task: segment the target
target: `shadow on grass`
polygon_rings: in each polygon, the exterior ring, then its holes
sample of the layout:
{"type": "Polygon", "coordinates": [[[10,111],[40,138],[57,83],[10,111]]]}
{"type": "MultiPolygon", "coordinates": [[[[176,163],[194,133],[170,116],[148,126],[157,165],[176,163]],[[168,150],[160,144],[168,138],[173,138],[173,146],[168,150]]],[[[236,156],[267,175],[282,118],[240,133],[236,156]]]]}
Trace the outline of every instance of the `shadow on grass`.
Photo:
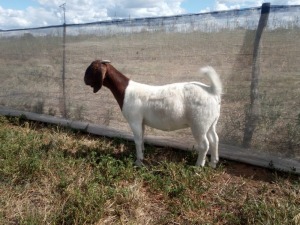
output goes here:
{"type": "MultiPolygon", "coordinates": [[[[111,138],[100,136],[83,133],[79,135],[87,135],[94,140],[98,139],[106,143],[106,144],[95,147],[91,147],[83,145],[79,150],[73,151],[65,150],[64,153],[65,156],[69,156],[77,158],[84,158],[88,159],[92,157],[99,160],[105,156],[109,156],[122,161],[132,159],[133,165],[136,158],[136,153],[135,146],[134,142],[129,140],[118,138],[111,138]]],[[[197,158],[197,154],[193,152],[184,151],[168,147],[159,147],[145,144],[145,148],[144,157],[144,161],[145,166],[155,166],[165,161],[170,162],[176,163],[183,162],[192,167],[195,163],[197,158]]]]}
{"type": "MultiPolygon", "coordinates": [[[[88,160],[93,159],[97,164],[101,159],[103,157],[110,157],[124,162],[130,160],[134,166],[134,163],[136,158],[135,145],[133,141],[117,138],[100,137],[96,135],[89,134],[89,138],[100,140],[106,143],[106,146],[99,146],[91,148],[87,146],[82,146],[82,148],[74,152],[68,151],[64,152],[65,156],[71,156],[77,158],[85,158],[88,160]]],[[[185,151],[168,147],[161,147],[150,145],[145,145],[144,161],[143,162],[145,167],[149,168],[157,166],[163,162],[172,163],[182,163],[189,167],[194,167],[197,157],[196,151],[185,151]]],[[[280,177],[294,176],[293,175],[282,172],[275,171],[271,169],[263,168],[246,164],[223,159],[220,160],[218,167],[228,174],[237,177],[241,177],[255,181],[261,181],[271,183],[280,177]]],[[[79,135],[87,135],[86,133],[82,133],[79,135]]],[[[209,156],[206,161],[209,162],[209,156]]],[[[209,167],[207,163],[205,167],[209,167]]]]}

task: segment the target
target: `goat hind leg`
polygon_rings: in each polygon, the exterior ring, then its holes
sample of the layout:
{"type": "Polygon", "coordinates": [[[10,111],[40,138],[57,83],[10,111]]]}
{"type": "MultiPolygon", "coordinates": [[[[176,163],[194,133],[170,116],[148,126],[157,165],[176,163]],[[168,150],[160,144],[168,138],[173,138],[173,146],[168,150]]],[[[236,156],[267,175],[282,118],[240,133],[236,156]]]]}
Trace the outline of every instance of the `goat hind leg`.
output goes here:
{"type": "Polygon", "coordinates": [[[196,166],[200,166],[204,167],[207,153],[209,149],[209,142],[206,136],[207,135],[202,135],[198,137],[196,141],[197,141],[198,145],[198,157],[196,162],[196,166]]]}
{"type": "Polygon", "coordinates": [[[145,130],[145,126],[146,125],[142,124],[142,146],[141,144],[143,155],[145,150],[144,141],[144,136],[145,130]]]}
{"type": "Polygon", "coordinates": [[[216,164],[218,163],[219,159],[218,150],[218,146],[219,140],[218,136],[216,132],[216,121],[211,127],[208,132],[209,147],[210,148],[211,158],[209,165],[213,168],[216,168],[216,164]]]}

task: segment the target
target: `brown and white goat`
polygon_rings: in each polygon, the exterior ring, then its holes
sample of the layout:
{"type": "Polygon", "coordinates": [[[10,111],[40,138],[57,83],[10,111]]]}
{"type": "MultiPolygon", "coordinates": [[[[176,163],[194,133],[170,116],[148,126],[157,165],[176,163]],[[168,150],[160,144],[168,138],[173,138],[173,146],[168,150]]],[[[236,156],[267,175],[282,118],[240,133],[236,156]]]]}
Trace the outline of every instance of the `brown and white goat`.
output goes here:
{"type": "Polygon", "coordinates": [[[207,152],[210,148],[211,154],[210,166],[215,167],[219,159],[218,152],[218,145],[219,139],[216,130],[216,126],[220,113],[220,105],[221,101],[222,85],[218,75],[212,67],[205,67],[201,69],[202,73],[207,75],[211,82],[210,86],[204,84],[199,82],[189,82],[177,83],[160,86],[153,86],[135,82],[129,79],[111,65],[109,61],[105,60],[96,60],[91,63],[86,70],[84,78],[85,84],[92,87],[94,94],[101,89],[102,85],[110,89],[119,105],[123,115],[129,124],[133,133],[136,147],[136,152],[137,156],[136,165],[142,165],[144,146],[144,133],[145,125],[158,129],[166,131],[170,131],[190,127],[193,135],[197,143],[198,158],[195,166],[204,166],[207,152]]]}

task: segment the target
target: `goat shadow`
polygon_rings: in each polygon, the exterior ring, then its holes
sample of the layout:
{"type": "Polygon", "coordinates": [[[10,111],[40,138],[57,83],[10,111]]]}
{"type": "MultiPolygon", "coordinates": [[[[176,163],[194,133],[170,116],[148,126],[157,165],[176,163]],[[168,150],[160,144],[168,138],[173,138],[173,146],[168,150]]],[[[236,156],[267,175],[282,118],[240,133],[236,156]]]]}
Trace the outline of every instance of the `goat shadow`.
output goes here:
{"type": "MultiPolygon", "coordinates": [[[[65,150],[63,155],[76,158],[84,158],[88,160],[94,160],[95,163],[99,163],[103,157],[110,157],[123,162],[130,162],[134,163],[136,155],[135,152],[135,145],[133,141],[117,138],[100,137],[105,142],[105,146],[101,146],[91,147],[83,145],[78,151],[71,151],[65,150]]],[[[181,163],[185,164],[188,167],[194,167],[197,157],[197,153],[194,151],[185,151],[168,147],[161,147],[145,144],[145,159],[144,161],[145,167],[149,168],[154,167],[164,162],[181,163]]],[[[271,169],[259,167],[233,161],[227,160],[221,158],[216,168],[220,168],[226,173],[232,176],[239,177],[256,181],[261,181],[271,183],[275,181],[279,177],[291,176],[286,173],[275,171],[271,169]]],[[[92,139],[98,139],[99,136],[89,134],[92,139]]]]}

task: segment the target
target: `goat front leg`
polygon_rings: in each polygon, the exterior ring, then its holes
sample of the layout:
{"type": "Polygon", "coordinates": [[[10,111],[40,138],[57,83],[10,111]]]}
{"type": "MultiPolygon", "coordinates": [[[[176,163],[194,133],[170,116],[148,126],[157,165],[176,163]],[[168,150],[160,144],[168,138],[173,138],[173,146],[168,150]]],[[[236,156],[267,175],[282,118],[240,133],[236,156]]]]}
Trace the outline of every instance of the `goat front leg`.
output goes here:
{"type": "Polygon", "coordinates": [[[142,162],[144,158],[143,151],[144,151],[143,134],[143,127],[142,123],[133,123],[135,124],[130,124],[134,136],[134,140],[136,149],[136,154],[137,160],[136,158],[135,165],[138,166],[143,166],[143,162],[142,162]]]}

